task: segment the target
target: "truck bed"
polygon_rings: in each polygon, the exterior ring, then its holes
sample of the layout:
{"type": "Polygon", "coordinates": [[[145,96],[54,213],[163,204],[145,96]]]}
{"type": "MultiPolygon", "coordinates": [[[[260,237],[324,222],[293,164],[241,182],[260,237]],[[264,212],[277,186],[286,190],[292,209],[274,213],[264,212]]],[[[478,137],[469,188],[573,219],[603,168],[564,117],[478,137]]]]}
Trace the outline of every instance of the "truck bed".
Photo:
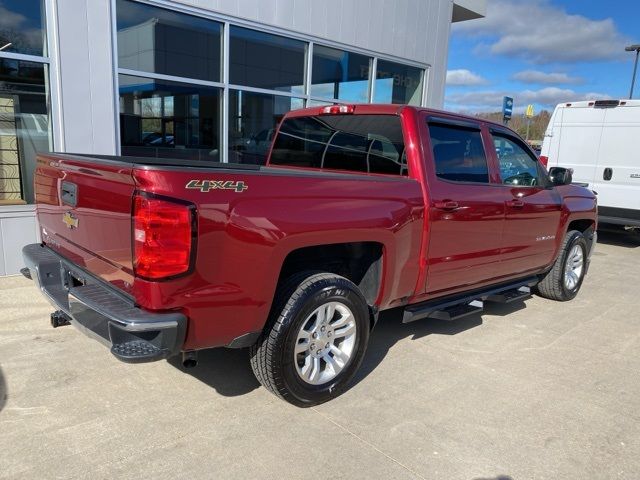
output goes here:
{"type": "Polygon", "coordinates": [[[414,294],[420,265],[414,260],[420,256],[424,219],[424,201],[420,183],[411,178],[357,173],[321,172],[306,169],[211,163],[173,159],[60,154],[43,154],[38,157],[36,192],[43,242],[65,258],[132,298],[137,305],[148,310],[181,310],[192,320],[185,345],[190,348],[205,346],[214,335],[221,346],[233,341],[238,331],[251,332],[260,329],[269,310],[279,276],[289,252],[318,245],[370,242],[386,246],[384,268],[394,272],[371,300],[381,307],[393,306],[414,294]],[[132,260],[132,200],[137,191],[192,204],[197,210],[197,240],[193,270],[187,275],[164,281],[148,281],[134,275],[132,260]],[[76,206],[62,200],[63,185],[76,185],[76,206]],[[239,181],[247,188],[235,189],[239,181]]]}

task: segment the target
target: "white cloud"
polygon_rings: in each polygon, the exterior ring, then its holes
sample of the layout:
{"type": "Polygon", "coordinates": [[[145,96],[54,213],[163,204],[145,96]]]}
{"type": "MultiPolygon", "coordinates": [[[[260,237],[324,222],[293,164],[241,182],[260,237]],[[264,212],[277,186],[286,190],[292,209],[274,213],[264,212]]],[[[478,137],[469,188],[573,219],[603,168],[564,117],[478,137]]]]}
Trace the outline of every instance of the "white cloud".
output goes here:
{"type": "Polygon", "coordinates": [[[563,89],[556,87],[548,87],[538,90],[525,90],[518,92],[496,91],[482,91],[450,94],[446,99],[447,108],[455,111],[476,112],[495,112],[501,110],[504,95],[514,97],[515,112],[521,111],[529,104],[533,104],[548,108],[552,108],[559,103],[598,99],[610,99],[610,95],[594,92],[582,93],[569,89],[563,89]]]}
{"type": "Polygon", "coordinates": [[[479,45],[481,50],[486,49],[492,54],[518,57],[539,64],[608,60],[624,58],[624,47],[629,40],[620,33],[612,19],[594,20],[581,15],[570,15],[563,9],[551,4],[548,0],[489,0],[486,18],[457,23],[452,27],[455,33],[486,38],[489,43],[479,45]]]}
{"type": "Polygon", "coordinates": [[[454,70],[448,70],[446,74],[446,84],[452,86],[473,86],[482,85],[488,83],[486,79],[466,69],[458,69],[454,70]]]}
{"type": "Polygon", "coordinates": [[[0,0],[0,43],[1,48],[5,43],[9,43],[16,47],[20,47],[21,53],[41,53],[41,49],[43,38],[42,31],[38,28],[28,28],[28,19],[24,15],[15,12],[4,6],[2,0],[0,0]]]}
{"type": "Polygon", "coordinates": [[[25,16],[21,14],[16,13],[8,9],[2,5],[2,2],[0,2],[0,28],[7,29],[17,29],[27,20],[25,16]]]}
{"type": "Polygon", "coordinates": [[[572,84],[581,83],[583,80],[579,77],[574,77],[565,73],[549,72],[544,72],[536,70],[527,70],[518,72],[513,75],[513,79],[526,83],[535,84],[572,84]]]}

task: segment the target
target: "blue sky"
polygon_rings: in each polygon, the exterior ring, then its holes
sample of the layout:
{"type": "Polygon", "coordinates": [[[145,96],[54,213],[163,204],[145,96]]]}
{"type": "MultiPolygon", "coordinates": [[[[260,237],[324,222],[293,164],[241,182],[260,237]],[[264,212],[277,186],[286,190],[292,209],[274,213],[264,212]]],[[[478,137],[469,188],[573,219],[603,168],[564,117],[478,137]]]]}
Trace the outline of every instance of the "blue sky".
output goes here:
{"type": "MultiPolygon", "coordinates": [[[[453,24],[449,52],[445,109],[467,112],[500,111],[504,95],[513,96],[515,112],[520,112],[530,103],[534,104],[536,112],[543,108],[552,110],[556,103],[596,98],[628,98],[635,54],[623,51],[625,46],[640,42],[640,0],[488,0],[487,18],[453,24]]],[[[640,81],[637,81],[634,97],[640,99],[640,81]]]]}

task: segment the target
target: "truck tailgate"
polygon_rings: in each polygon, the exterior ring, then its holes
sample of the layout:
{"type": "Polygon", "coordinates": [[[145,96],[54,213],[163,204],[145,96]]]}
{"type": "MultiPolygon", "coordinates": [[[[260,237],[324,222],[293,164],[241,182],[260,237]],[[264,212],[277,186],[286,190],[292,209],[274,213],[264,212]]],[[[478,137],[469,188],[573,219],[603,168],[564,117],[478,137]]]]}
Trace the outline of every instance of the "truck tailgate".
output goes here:
{"type": "Polygon", "coordinates": [[[132,230],[131,219],[132,199],[135,188],[132,172],[132,165],[124,163],[103,162],[98,159],[67,155],[41,154],[38,159],[35,175],[35,189],[39,220],[43,242],[62,255],[97,276],[126,291],[130,290],[133,279],[132,256],[132,230]]]}

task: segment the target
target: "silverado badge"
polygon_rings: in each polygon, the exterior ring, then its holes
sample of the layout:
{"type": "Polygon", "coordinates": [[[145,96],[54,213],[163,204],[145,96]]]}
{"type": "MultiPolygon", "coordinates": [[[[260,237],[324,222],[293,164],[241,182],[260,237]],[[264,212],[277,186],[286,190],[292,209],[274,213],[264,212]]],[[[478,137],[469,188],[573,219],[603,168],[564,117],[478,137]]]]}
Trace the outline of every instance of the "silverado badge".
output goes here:
{"type": "Polygon", "coordinates": [[[63,218],[62,220],[65,225],[70,229],[78,228],[78,226],[79,220],[70,212],[66,212],[63,214],[63,218]]]}
{"type": "Polygon", "coordinates": [[[187,184],[185,188],[190,189],[197,189],[204,193],[207,193],[212,190],[232,190],[237,193],[241,193],[248,189],[248,187],[244,181],[204,180],[190,180],[187,184]]]}

